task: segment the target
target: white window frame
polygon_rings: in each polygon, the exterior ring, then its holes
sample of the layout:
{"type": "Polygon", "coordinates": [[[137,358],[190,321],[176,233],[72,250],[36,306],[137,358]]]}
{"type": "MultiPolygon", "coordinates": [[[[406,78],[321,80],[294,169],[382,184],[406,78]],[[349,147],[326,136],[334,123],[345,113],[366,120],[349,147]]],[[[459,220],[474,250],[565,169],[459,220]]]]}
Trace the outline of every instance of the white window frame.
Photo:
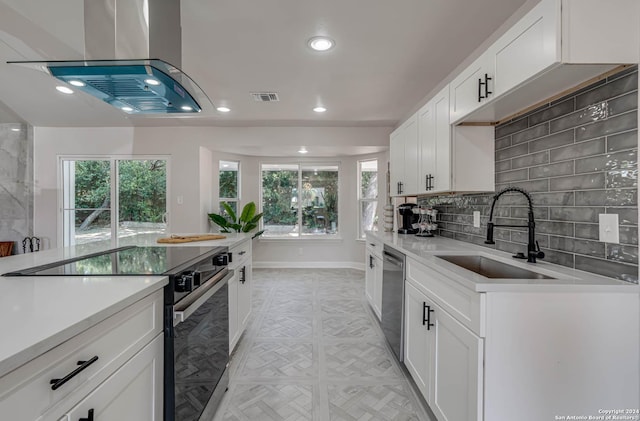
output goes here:
{"type": "MultiPolygon", "coordinates": [[[[357,224],[358,228],[356,240],[365,240],[366,237],[361,214],[363,203],[369,202],[372,203],[376,203],[379,207],[380,177],[380,169],[379,164],[380,160],[376,158],[369,159],[357,160],[357,224]],[[362,178],[362,164],[366,162],[371,162],[375,160],[377,169],[376,171],[378,179],[378,187],[375,198],[363,198],[361,190],[362,178]]],[[[377,207],[376,213],[379,214],[379,208],[377,207]]]]}
{"type": "Polygon", "coordinates": [[[111,196],[110,211],[111,236],[110,240],[112,248],[118,246],[118,230],[119,208],[118,185],[119,176],[116,161],[133,160],[162,160],[166,161],[166,208],[165,212],[166,218],[166,232],[171,233],[170,222],[170,211],[169,213],[170,201],[171,160],[169,155],[59,155],[57,176],[58,196],[57,241],[58,247],[65,247],[64,240],[66,234],[64,231],[64,218],[65,202],[64,198],[66,190],[64,184],[64,161],[110,161],[110,192],[111,196]]]}
{"type": "MultiPolygon", "coordinates": [[[[260,237],[260,241],[310,241],[319,240],[324,241],[337,240],[341,240],[341,236],[342,218],[340,208],[342,199],[340,186],[342,182],[342,163],[338,161],[292,161],[285,159],[280,160],[268,161],[260,161],[258,170],[259,176],[259,208],[260,212],[264,212],[263,191],[263,165],[296,165],[298,168],[297,190],[300,198],[300,193],[302,190],[302,175],[303,167],[324,166],[333,166],[337,167],[338,179],[338,200],[337,229],[335,233],[331,234],[302,234],[303,215],[300,206],[301,200],[298,201],[298,206],[297,219],[298,229],[297,236],[288,237],[282,236],[271,236],[264,234],[260,237]]],[[[260,221],[260,230],[265,229],[263,217],[260,221]]]]}
{"type": "Polygon", "coordinates": [[[229,160],[221,159],[218,163],[218,187],[217,185],[218,193],[218,208],[221,215],[223,211],[220,206],[221,202],[236,203],[236,213],[241,212],[240,204],[241,204],[241,161],[229,160]],[[236,185],[237,197],[235,198],[226,198],[220,196],[220,173],[222,170],[222,163],[224,162],[234,163],[237,164],[237,187],[236,185]]]}

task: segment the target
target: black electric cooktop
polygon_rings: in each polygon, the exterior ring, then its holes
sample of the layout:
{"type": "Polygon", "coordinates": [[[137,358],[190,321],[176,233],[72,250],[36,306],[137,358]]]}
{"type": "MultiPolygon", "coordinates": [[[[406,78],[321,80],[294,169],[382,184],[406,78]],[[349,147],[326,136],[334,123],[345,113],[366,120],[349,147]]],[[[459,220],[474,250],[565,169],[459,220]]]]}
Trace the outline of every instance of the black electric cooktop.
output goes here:
{"type": "Polygon", "coordinates": [[[220,253],[226,251],[226,247],[191,247],[187,246],[179,247],[144,247],[130,246],[105,251],[49,264],[30,268],[6,274],[3,276],[116,276],[139,275],[168,275],[180,270],[184,266],[220,253]]]}

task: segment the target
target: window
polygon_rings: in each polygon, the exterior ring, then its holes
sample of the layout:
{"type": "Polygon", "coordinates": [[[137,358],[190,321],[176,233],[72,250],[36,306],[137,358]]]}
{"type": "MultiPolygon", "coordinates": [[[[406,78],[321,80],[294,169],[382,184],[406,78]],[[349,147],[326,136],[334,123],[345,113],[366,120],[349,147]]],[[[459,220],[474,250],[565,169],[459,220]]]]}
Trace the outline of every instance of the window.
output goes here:
{"type": "Polygon", "coordinates": [[[221,204],[223,202],[227,202],[236,214],[238,210],[238,202],[240,197],[239,188],[240,183],[239,176],[239,162],[231,161],[219,161],[219,188],[220,214],[222,215],[226,214],[221,204]]]}
{"type": "Polygon", "coordinates": [[[279,238],[337,235],[338,231],[338,190],[339,166],[335,164],[308,164],[262,164],[261,168],[262,176],[262,210],[264,214],[262,220],[265,237],[281,237],[279,238]]]}
{"type": "Polygon", "coordinates": [[[166,173],[167,161],[163,159],[63,159],[61,160],[62,180],[62,245],[66,246],[104,240],[110,240],[140,234],[164,234],[167,230],[166,173]]]}
{"type": "Polygon", "coordinates": [[[358,198],[359,238],[365,238],[365,231],[369,230],[374,231],[378,231],[378,218],[377,214],[378,198],[378,164],[377,160],[366,160],[362,161],[358,161],[358,198]]]}

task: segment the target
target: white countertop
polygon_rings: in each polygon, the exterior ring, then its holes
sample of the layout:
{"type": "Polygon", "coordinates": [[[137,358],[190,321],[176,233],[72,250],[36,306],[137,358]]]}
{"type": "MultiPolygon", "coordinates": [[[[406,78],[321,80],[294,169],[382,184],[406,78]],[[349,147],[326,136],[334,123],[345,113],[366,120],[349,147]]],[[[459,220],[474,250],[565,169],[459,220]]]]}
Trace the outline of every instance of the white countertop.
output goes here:
{"type": "MultiPolygon", "coordinates": [[[[78,276],[48,276],[44,277],[0,277],[0,337],[0,376],[5,374],[87,329],[166,285],[169,280],[164,276],[102,276],[98,277],[78,276]]],[[[0,259],[0,274],[14,271],[113,248],[110,243],[91,243],[72,247],[52,249],[34,253],[5,257],[0,259]]],[[[249,240],[252,236],[245,234],[225,234],[228,238],[221,240],[164,245],[155,243],[158,236],[138,236],[122,239],[117,246],[131,245],[148,246],[196,246],[203,247],[226,246],[230,247],[249,240]]]]}
{"type": "MultiPolygon", "coordinates": [[[[524,260],[512,259],[512,254],[465,242],[437,236],[423,238],[410,235],[382,232],[366,232],[370,235],[387,245],[424,264],[466,287],[478,292],[522,292],[526,291],[537,292],[614,292],[639,293],[640,289],[638,285],[546,262],[540,258],[536,263],[528,263],[524,260]],[[481,255],[517,267],[549,276],[554,279],[498,279],[485,277],[446,261],[437,257],[439,255],[481,255]]],[[[526,244],[522,251],[526,251],[526,244]]]]}

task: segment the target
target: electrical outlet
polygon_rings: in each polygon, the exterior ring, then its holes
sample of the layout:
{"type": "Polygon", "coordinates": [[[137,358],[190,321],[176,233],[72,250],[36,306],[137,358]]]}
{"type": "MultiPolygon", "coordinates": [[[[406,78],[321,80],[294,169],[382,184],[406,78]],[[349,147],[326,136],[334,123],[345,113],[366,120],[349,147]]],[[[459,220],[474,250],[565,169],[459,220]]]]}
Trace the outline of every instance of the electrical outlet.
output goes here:
{"type": "Polygon", "coordinates": [[[474,211],[473,214],[473,226],[477,228],[481,227],[480,226],[480,212],[478,211],[474,211]]]}
{"type": "Polygon", "coordinates": [[[180,196],[177,196],[177,203],[178,205],[182,205],[184,203],[184,199],[182,195],[178,195],[180,196]]]}
{"type": "Polygon", "coordinates": [[[599,241],[609,243],[619,243],[619,229],[618,214],[599,214],[599,241]]]}

